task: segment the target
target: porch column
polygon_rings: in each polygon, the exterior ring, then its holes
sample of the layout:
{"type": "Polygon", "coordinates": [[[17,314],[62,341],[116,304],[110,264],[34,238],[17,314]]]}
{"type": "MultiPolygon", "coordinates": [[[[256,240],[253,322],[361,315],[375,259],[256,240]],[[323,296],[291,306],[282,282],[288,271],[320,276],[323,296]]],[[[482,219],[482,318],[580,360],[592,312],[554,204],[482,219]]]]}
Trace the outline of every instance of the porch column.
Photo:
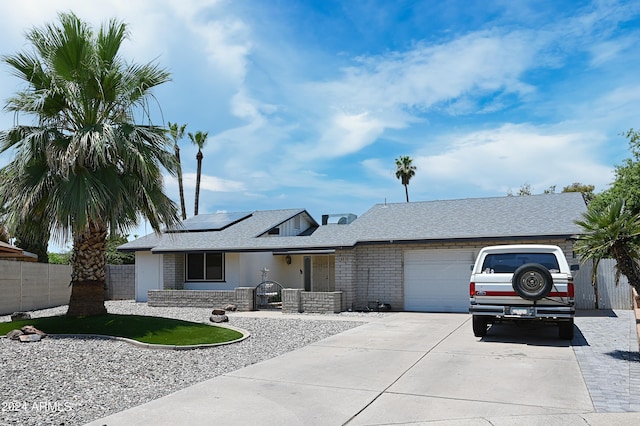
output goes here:
{"type": "Polygon", "coordinates": [[[282,313],[298,313],[302,312],[301,297],[302,289],[282,289],[281,293],[282,301],[282,313]]]}
{"type": "Polygon", "coordinates": [[[239,311],[255,311],[255,287],[239,287],[235,289],[235,303],[239,311]]]}

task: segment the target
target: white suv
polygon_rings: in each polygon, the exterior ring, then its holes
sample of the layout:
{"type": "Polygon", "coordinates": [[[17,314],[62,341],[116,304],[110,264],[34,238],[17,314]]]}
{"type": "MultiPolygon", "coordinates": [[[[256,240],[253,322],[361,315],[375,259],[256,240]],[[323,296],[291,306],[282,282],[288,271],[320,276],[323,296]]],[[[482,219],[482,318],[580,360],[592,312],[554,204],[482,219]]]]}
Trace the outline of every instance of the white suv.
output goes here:
{"type": "Polygon", "coordinates": [[[551,245],[504,245],[486,247],[481,250],[476,260],[470,280],[470,311],[472,318],[474,335],[478,337],[486,336],[488,324],[504,321],[540,321],[557,323],[560,339],[573,339],[573,320],[575,313],[573,277],[571,271],[577,269],[578,264],[570,268],[563,252],[559,247],[551,245]]]}

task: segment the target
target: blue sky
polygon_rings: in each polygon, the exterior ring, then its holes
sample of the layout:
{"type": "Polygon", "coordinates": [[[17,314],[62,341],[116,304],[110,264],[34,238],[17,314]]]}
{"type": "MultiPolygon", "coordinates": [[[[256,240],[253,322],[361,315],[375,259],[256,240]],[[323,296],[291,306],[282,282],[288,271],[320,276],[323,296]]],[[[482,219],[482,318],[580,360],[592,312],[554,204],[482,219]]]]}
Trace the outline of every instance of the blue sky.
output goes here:
{"type": "MultiPolygon", "coordinates": [[[[527,182],[536,194],[555,184],[558,190],[576,181],[595,185],[598,193],[612,181],[614,166],[630,155],[622,132],[640,125],[640,1],[478,1],[466,0],[442,1],[328,0],[320,1],[254,0],[248,1],[148,0],[61,1],[5,0],[0,22],[0,54],[13,53],[25,47],[24,31],[32,26],[55,21],[57,11],[72,11],[95,25],[115,16],[129,24],[131,35],[122,55],[134,62],[156,61],[171,71],[173,80],[155,92],[161,110],[156,119],[188,124],[187,130],[210,132],[204,153],[200,213],[305,207],[318,221],[323,213],[363,213],[375,203],[404,202],[404,189],[394,175],[394,158],[409,154],[418,168],[408,188],[411,201],[507,195],[527,182]]],[[[192,215],[197,151],[186,137],[181,144],[188,213],[192,215]]],[[[0,100],[5,101],[20,85],[5,67],[0,69],[0,100]]],[[[177,182],[168,177],[165,190],[178,202],[177,182]]],[[[13,115],[0,113],[0,129],[12,126],[13,115]]],[[[6,154],[0,157],[0,167],[11,160],[6,154]]]]}

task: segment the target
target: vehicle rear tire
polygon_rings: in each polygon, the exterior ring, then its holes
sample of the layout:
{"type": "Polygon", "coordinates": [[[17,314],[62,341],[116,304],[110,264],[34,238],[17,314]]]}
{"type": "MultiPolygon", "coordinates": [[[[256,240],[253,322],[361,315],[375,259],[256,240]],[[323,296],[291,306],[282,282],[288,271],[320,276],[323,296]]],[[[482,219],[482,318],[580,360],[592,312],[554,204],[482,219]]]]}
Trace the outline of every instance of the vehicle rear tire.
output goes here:
{"type": "Polygon", "coordinates": [[[568,321],[563,321],[558,323],[558,327],[559,335],[560,338],[566,340],[572,340],[574,335],[574,321],[575,320],[571,319],[568,321]]]}
{"type": "Polygon", "coordinates": [[[473,315],[472,320],[473,332],[475,337],[482,337],[486,336],[487,332],[488,324],[488,319],[483,316],[473,315]]]}
{"type": "Polygon", "coordinates": [[[542,265],[535,263],[529,263],[519,266],[514,272],[512,280],[512,286],[516,293],[522,298],[528,300],[538,300],[547,296],[551,290],[553,285],[553,280],[550,271],[542,265]]]}

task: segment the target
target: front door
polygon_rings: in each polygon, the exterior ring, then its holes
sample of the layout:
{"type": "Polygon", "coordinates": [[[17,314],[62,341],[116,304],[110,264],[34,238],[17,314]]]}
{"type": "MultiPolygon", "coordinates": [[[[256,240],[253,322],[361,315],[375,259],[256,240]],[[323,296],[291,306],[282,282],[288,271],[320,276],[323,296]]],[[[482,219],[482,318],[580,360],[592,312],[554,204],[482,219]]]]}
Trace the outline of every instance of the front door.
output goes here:
{"type": "Polygon", "coordinates": [[[335,291],[335,256],[328,256],[315,256],[313,259],[313,291],[318,292],[331,292],[335,291]]]}

